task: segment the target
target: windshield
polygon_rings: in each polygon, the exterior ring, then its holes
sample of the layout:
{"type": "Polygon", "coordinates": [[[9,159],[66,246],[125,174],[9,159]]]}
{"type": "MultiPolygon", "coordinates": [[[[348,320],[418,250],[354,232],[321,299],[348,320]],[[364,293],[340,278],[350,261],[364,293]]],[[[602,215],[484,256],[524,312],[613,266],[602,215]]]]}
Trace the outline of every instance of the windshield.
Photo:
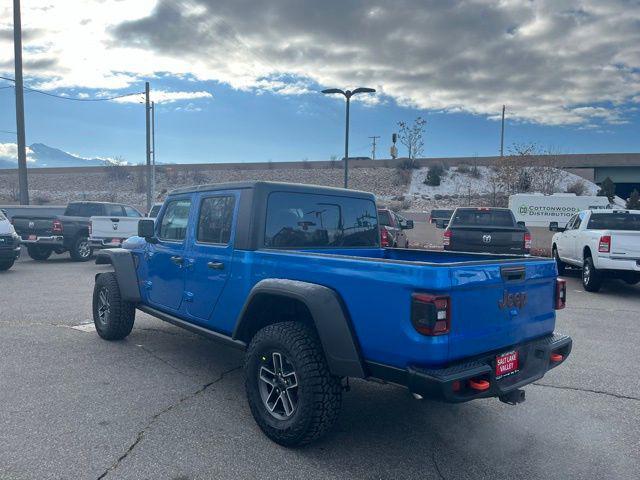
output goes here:
{"type": "Polygon", "coordinates": [[[450,225],[462,226],[460,225],[477,226],[483,226],[514,227],[515,223],[511,211],[507,210],[491,210],[469,209],[457,209],[452,220],[450,225]]]}
{"type": "Polygon", "coordinates": [[[596,213],[592,214],[588,223],[587,229],[593,229],[602,230],[600,229],[615,230],[640,231],[640,215],[621,212],[619,213],[596,213]]]}

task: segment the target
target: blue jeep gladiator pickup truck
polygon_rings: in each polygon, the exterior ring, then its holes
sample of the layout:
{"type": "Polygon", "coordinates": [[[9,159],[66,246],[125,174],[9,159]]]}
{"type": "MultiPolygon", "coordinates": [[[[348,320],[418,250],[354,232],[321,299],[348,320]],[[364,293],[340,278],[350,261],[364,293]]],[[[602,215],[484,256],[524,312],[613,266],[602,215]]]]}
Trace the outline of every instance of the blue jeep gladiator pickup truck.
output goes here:
{"type": "Polygon", "coordinates": [[[337,416],[348,377],[382,380],[407,387],[415,395],[456,403],[493,396],[513,405],[524,400],[523,386],[541,378],[550,369],[564,362],[571,350],[571,338],[554,332],[556,310],[564,307],[566,291],[553,260],[520,256],[381,248],[375,199],[373,194],[349,190],[281,183],[250,182],[177,189],[169,194],[156,220],[141,220],[138,234],[118,248],[100,251],[96,262],[113,265],[113,270],[96,275],[92,312],[98,335],[107,340],[123,340],[132,330],[136,309],[219,342],[245,350],[246,395],[254,418],[267,437],[283,445],[292,446],[311,442],[331,428],[337,416]]]}

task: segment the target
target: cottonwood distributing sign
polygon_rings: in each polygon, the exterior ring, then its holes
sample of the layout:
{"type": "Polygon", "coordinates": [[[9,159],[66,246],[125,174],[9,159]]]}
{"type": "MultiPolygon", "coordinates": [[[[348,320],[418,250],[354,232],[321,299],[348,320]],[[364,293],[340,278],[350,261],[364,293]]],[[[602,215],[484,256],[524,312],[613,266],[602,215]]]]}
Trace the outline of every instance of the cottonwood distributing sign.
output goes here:
{"type": "Polygon", "coordinates": [[[528,226],[548,227],[550,222],[558,222],[559,226],[564,227],[572,216],[582,210],[607,208],[609,204],[607,197],[589,196],[577,196],[573,194],[556,194],[552,195],[532,194],[518,194],[510,196],[509,207],[512,211],[517,221],[523,221],[528,226]]]}

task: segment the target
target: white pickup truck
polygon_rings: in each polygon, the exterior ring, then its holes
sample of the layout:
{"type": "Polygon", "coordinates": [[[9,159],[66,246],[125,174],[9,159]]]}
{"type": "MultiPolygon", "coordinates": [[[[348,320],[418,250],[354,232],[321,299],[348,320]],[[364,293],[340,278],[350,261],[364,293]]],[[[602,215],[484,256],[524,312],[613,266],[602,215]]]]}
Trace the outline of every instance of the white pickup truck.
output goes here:
{"type": "Polygon", "coordinates": [[[579,212],[570,219],[565,228],[560,228],[556,222],[551,222],[549,229],[557,233],[552,237],[552,253],[557,263],[558,272],[562,275],[567,265],[582,268],[582,280],[585,290],[596,293],[600,288],[604,278],[619,278],[630,284],[640,283],[640,210],[626,210],[600,209],[595,211],[587,210],[579,212]]]}
{"type": "Polygon", "coordinates": [[[90,218],[89,233],[89,242],[92,249],[120,247],[123,241],[132,236],[138,235],[138,222],[143,217],[141,213],[133,207],[125,206],[124,209],[125,216],[93,216],[90,218]]]}

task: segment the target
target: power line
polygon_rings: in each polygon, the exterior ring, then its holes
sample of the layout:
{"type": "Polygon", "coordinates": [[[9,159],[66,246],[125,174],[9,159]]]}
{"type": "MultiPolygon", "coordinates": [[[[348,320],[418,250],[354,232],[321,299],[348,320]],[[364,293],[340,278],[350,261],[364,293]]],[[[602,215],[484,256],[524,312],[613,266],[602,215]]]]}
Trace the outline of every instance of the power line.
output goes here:
{"type": "MultiPolygon", "coordinates": [[[[115,96],[109,97],[91,98],[71,97],[59,95],[54,94],[40,90],[27,87],[23,87],[25,91],[36,93],[55,98],[66,100],[85,102],[93,102],[108,101],[126,97],[140,94],[144,94],[144,92],[133,92],[115,96]]],[[[0,79],[15,82],[15,80],[7,77],[0,76],[0,79]]],[[[8,87],[1,87],[4,88],[13,88],[10,86],[8,87]]]]}

